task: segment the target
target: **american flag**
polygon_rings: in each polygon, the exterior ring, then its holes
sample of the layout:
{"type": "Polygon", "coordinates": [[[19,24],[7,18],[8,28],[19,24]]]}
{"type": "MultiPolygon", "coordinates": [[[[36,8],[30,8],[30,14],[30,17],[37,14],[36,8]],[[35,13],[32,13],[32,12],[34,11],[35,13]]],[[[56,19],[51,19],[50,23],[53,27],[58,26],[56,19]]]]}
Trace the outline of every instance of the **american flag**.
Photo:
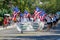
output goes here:
{"type": "Polygon", "coordinates": [[[17,14],[14,10],[13,15],[14,18],[17,14]]]}
{"type": "Polygon", "coordinates": [[[29,17],[30,15],[30,14],[26,9],[24,12],[24,17],[29,17]]]}
{"type": "Polygon", "coordinates": [[[46,15],[45,11],[41,11],[43,12],[39,14],[40,21],[44,21],[45,15],[46,15]]]}
{"type": "Polygon", "coordinates": [[[41,12],[39,7],[36,7],[36,10],[34,10],[34,19],[35,21],[38,16],[39,18],[39,15],[41,12]]]}
{"type": "Polygon", "coordinates": [[[42,21],[44,20],[45,16],[45,10],[41,9],[39,9],[38,6],[34,12],[34,19],[35,21],[37,17],[38,18],[42,21]]]}
{"type": "Polygon", "coordinates": [[[17,6],[13,8],[13,18],[12,19],[16,18],[17,15],[20,11],[17,6]]]}
{"type": "Polygon", "coordinates": [[[20,11],[17,6],[13,8],[13,16],[14,16],[18,15],[16,14],[20,12],[20,11]]]}

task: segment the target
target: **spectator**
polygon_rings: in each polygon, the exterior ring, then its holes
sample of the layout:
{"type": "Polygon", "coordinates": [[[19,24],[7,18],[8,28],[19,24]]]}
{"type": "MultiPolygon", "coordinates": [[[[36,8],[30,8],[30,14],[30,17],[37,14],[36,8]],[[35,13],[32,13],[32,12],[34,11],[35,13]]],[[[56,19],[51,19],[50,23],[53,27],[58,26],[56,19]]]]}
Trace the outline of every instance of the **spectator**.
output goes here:
{"type": "Polygon", "coordinates": [[[7,18],[8,17],[5,17],[3,22],[4,26],[5,27],[6,27],[8,23],[7,18]]]}

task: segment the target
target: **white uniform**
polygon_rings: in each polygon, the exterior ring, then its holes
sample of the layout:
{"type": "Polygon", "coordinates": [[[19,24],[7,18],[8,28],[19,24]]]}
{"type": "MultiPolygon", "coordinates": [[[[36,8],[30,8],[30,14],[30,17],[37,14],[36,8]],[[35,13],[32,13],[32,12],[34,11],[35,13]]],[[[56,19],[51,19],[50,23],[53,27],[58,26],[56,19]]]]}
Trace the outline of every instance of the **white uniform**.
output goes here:
{"type": "Polygon", "coordinates": [[[52,21],[56,21],[56,17],[54,17],[53,16],[52,21]]]}
{"type": "Polygon", "coordinates": [[[33,22],[33,18],[31,18],[32,23],[33,22]]]}
{"type": "Polygon", "coordinates": [[[47,23],[50,23],[51,21],[51,17],[50,19],[47,15],[46,17],[47,23]]]}
{"type": "MultiPolygon", "coordinates": [[[[44,21],[40,21],[39,24],[39,28],[37,29],[43,30],[45,22],[44,21]]],[[[44,20],[44,19],[43,18],[43,20],[44,20]]]]}
{"type": "Polygon", "coordinates": [[[27,18],[25,18],[24,17],[23,22],[27,22],[27,18]]]}

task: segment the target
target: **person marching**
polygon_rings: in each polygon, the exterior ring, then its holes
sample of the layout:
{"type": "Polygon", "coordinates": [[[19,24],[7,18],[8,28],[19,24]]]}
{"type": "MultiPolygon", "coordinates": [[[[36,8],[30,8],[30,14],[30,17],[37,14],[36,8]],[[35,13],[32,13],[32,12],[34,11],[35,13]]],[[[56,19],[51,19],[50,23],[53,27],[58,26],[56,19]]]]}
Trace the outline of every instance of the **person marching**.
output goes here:
{"type": "Polygon", "coordinates": [[[49,31],[52,27],[52,21],[50,16],[48,15],[46,16],[47,24],[47,31],[49,31]]]}
{"type": "Polygon", "coordinates": [[[20,20],[18,21],[23,22],[23,15],[24,17],[23,13],[20,13],[20,20]]]}
{"type": "Polygon", "coordinates": [[[40,9],[41,8],[37,7],[36,8],[34,11],[34,19],[33,17],[34,20],[33,21],[35,22],[37,18],[37,15],[38,17],[40,13],[40,9]]]}
{"type": "Polygon", "coordinates": [[[21,12],[20,11],[16,5],[13,9],[13,15],[12,19],[15,23],[17,21],[17,17],[16,19],[17,15],[21,12]]]}
{"type": "Polygon", "coordinates": [[[41,10],[43,11],[39,14],[40,23],[38,29],[38,30],[43,31],[43,30],[45,23],[44,21],[45,17],[45,11],[41,10]]]}
{"type": "Polygon", "coordinates": [[[26,9],[24,12],[24,22],[27,22],[28,20],[28,11],[26,9]]]}
{"type": "Polygon", "coordinates": [[[56,26],[56,17],[54,13],[52,16],[53,26],[54,29],[56,26]]]}
{"type": "Polygon", "coordinates": [[[55,14],[56,20],[56,27],[57,25],[57,24],[59,20],[59,15],[57,14],[55,14]]]}
{"type": "Polygon", "coordinates": [[[2,27],[6,27],[8,23],[7,20],[7,18],[5,17],[3,22],[4,26],[2,27]]]}

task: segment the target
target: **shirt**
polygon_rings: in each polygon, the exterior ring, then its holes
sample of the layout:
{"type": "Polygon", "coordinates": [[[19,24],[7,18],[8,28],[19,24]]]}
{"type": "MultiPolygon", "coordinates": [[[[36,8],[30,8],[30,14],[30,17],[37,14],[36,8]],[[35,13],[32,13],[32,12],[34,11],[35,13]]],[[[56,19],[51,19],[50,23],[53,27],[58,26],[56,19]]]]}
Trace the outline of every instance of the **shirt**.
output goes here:
{"type": "Polygon", "coordinates": [[[51,18],[47,16],[45,17],[47,21],[47,22],[51,22],[51,18]]]}
{"type": "Polygon", "coordinates": [[[52,21],[56,21],[56,18],[55,15],[52,19],[52,21]]]}

